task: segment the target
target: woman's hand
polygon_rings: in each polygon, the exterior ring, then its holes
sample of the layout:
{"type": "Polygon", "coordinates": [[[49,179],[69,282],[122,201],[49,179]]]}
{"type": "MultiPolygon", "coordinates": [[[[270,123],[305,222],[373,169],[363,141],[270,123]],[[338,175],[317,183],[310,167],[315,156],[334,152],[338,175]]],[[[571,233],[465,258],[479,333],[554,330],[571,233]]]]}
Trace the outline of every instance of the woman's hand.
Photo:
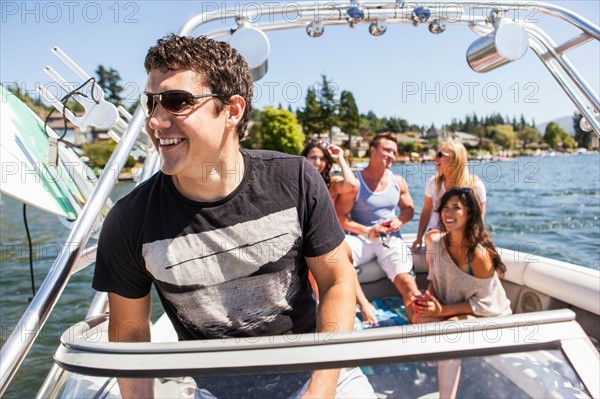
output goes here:
{"type": "Polygon", "coordinates": [[[375,325],[379,322],[378,321],[376,317],[376,310],[374,306],[369,302],[365,302],[367,303],[363,303],[359,304],[362,320],[363,324],[370,325],[375,325]]]}
{"type": "Polygon", "coordinates": [[[423,246],[423,241],[421,237],[417,237],[417,238],[413,243],[411,249],[412,247],[412,253],[414,254],[416,254],[420,253],[421,249],[423,246]]]}
{"type": "Polygon", "coordinates": [[[433,296],[429,291],[425,291],[425,293],[421,295],[420,292],[414,294],[418,295],[413,295],[412,302],[414,312],[420,316],[424,316],[433,317],[442,315],[443,306],[436,297],[433,296]]]}
{"type": "Polygon", "coordinates": [[[340,147],[334,144],[329,144],[327,148],[334,162],[338,163],[339,165],[340,161],[344,159],[344,150],[340,147]]]}

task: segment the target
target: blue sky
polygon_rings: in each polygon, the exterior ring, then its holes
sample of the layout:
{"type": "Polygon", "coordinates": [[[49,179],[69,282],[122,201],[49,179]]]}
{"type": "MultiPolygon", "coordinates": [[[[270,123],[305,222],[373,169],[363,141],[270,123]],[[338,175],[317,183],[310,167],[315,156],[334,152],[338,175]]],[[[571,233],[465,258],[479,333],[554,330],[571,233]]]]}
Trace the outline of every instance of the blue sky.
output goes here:
{"type": "MultiPolygon", "coordinates": [[[[303,106],[307,87],[317,87],[323,73],[341,90],[349,90],[354,94],[361,114],[372,110],[379,116],[397,116],[419,125],[442,124],[475,112],[481,116],[496,112],[510,117],[524,115],[529,122],[533,118],[538,124],[573,114],[574,108],[534,53],[530,51],[520,60],[485,74],[472,72],[465,61],[466,48],[478,37],[463,25],[449,25],[445,33],[438,35],[429,34],[426,23],[418,26],[389,24],[387,33],[379,37],[369,35],[365,24],[352,29],[347,26],[327,26],[323,36],[317,39],[308,37],[302,29],[268,33],[271,44],[268,73],[256,86],[255,104],[259,107],[290,103],[294,109],[303,106]]],[[[257,7],[261,2],[235,1],[67,1],[47,2],[2,0],[1,4],[0,47],[0,80],[5,86],[17,84],[24,90],[34,94],[36,84],[46,85],[53,90],[51,80],[43,71],[44,65],[51,65],[71,81],[76,80],[50,51],[52,46],[58,46],[92,76],[99,63],[120,73],[127,98],[136,99],[145,84],[143,60],[148,48],[159,38],[169,33],[177,33],[186,21],[211,7],[225,4],[229,7],[257,7]]],[[[600,92],[600,47],[596,43],[584,45],[568,56],[596,92],[600,92]]],[[[556,23],[541,15],[524,10],[522,17],[546,27],[555,41],[559,44],[577,32],[565,23],[556,23]]],[[[552,1],[579,13],[595,24],[599,24],[600,14],[599,1],[552,1]]],[[[271,6],[287,2],[270,1],[271,6]]]]}

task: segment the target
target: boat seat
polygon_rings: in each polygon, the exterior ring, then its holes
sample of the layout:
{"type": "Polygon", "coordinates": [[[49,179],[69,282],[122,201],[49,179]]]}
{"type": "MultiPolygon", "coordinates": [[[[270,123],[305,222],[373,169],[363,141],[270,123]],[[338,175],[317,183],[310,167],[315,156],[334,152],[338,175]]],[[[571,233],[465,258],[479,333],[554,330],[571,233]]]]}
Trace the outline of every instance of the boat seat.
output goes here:
{"type": "Polygon", "coordinates": [[[597,342],[600,337],[600,327],[597,323],[597,315],[600,311],[600,302],[597,297],[597,288],[600,284],[600,276],[594,270],[575,267],[564,262],[543,257],[502,249],[501,256],[508,270],[502,281],[504,288],[511,302],[511,306],[514,313],[524,313],[565,308],[569,308],[574,311],[580,324],[584,325],[589,336],[597,342]]]}
{"type": "Polygon", "coordinates": [[[511,302],[511,308],[514,313],[520,313],[518,305],[524,285],[524,280],[523,276],[527,265],[526,257],[521,253],[508,249],[500,248],[499,251],[507,270],[505,274],[502,278],[502,283],[508,298],[511,302]]]}
{"type": "Polygon", "coordinates": [[[549,303],[544,304],[544,310],[562,307],[567,307],[567,303],[595,314],[600,314],[600,302],[597,295],[600,277],[593,269],[575,268],[569,263],[542,257],[533,257],[525,269],[523,275],[524,285],[528,288],[548,296],[549,303]]]}

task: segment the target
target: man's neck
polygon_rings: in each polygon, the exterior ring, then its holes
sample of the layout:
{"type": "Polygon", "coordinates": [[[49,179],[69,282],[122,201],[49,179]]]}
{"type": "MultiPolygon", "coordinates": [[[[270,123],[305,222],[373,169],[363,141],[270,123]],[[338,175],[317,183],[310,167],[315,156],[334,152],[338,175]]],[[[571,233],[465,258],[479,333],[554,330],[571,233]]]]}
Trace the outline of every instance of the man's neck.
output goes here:
{"type": "Polygon", "coordinates": [[[365,169],[362,172],[363,177],[373,180],[380,180],[385,174],[387,170],[388,169],[379,165],[374,165],[370,163],[369,163],[365,169]]]}
{"type": "Polygon", "coordinates": [[[187,198],[195,201],[204,202],[210,202],[217,201],[224,198],[233,192],[241,183],[243,179],[245,171],[245,165],[243,156],[239,150],[230,157],[222,159],[218,161],[205,163],[199,176],[173,176],[173,182],[178,191],[187,198]]]}

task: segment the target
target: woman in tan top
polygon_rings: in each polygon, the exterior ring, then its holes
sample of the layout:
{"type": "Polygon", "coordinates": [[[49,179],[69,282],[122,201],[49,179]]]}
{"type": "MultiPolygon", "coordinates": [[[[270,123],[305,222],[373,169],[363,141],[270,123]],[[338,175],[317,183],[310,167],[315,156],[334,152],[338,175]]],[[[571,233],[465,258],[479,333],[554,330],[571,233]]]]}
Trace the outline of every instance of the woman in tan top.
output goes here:
{"type": "MultiPolygon", "coordinates": [[[[426,262],[429,272],[428,277],[429,283],[427,291],[422,295],[415,295],[412,302],[414,311],[413,323],[420,323],[478,317],[508,315],[512,313],[510,304],[499,278],[506,270],[483,223],[481,206],[475,193],[470,187],[449,189],[443,196],[437,211],[440,215],[442,231],[431,230],[426,236],[426,262]]],[[[455,397],[457,391],[460,372],[460,360],[439,361],[438,372],[440,397],[449,398],[455,397]]]]}

